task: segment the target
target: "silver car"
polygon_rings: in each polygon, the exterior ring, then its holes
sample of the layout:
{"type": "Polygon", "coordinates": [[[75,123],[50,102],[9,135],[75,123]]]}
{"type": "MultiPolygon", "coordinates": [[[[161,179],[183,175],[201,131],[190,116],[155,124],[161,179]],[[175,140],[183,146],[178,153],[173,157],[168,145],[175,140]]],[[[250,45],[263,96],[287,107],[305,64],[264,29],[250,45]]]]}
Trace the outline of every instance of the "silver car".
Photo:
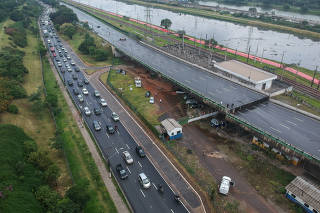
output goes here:
{"type": "Polygon", "coordinates": [[[150,188],[151,184],[150,181],[145,174],[146,173],[141,173],[138,175],[138,179],[140,183],[145,189],[150,188]]]}
{"type": "Polygon", "coordinates": [[[128,151],[124,151],[122,154],[123,159],[124,159],[127,164],[132,164],[133,162],[133,158],[132,157],[128,151]]]}
{"type": "Polygon", "coordinates": [[[84,107],[84,111],[85,115],[90,116],[91,114],[91,112],[88,107],[84,107]]]}

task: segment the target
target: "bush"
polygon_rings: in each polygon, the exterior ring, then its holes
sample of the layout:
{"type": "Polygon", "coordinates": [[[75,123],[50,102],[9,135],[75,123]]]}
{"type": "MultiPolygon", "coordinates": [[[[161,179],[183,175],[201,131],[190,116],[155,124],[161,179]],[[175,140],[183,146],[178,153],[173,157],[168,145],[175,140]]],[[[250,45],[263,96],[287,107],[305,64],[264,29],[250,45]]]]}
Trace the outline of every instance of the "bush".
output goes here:
{"type": "Polygon", "coordinates": [[[17,114],[18,112],[18,107],[16,105],[12,104],[11,103],[8,107],[8,112],[13,114],[17,114]]]}

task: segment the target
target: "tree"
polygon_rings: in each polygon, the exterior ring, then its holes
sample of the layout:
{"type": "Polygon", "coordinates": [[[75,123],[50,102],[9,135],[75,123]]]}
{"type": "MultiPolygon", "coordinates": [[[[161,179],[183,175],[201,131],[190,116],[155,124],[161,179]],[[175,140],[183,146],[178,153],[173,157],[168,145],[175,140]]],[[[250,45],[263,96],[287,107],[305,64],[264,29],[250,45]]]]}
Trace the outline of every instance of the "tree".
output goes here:
{"type": "Polygon", "coordinates": [[[44,208],[45,209],[50,211],[44,211],[47,212],[54,212],[54,211],[56,208],[57,204],[60,199],[60,197],[58,193],[50,189],[50,187],[46,185],[42,186],[41,185],[35,193],[35,196],[36,198],[41,204],[44,208]]]}
{"type": "Polygon", "coordinates": [[[59,201],[58,200],[57,208],[57,212],[66,213],[76,213],[80,212],[80,206],[68,198],[65,198],[63,199],[59,201]]]}
{"type": "Polygon", "coordinates": [[[41,57],[45,56],[47,52],[46,48],[45,47],[42,42],[39,42],[38,45],[38,50],[41,57]]]}
{"type": "Polygon", "coordinates": [[[73,185],[66,193],[66,197],[67,197],[74,202],[79,205],[81,209],[83,209],[89,199],[88,186],[89,184],[87,179],[84,179],[80,181],[80,183],[73,185]]]}
{"type": "Polygon", "coordinates": [[[38,151],[34,152],[31,152],[28,157],[28,161],[34,165],[42,171],[43,171],[47,170],[52,163],[48,156],[48,153],[43,151],[38,151]]]}
{"type": "Polygon", "coordinates": [[[50,17],[56,26],[57,25],[61,25],[65,23],[73,23],[78,22],[78,19],[76,14],[70,9],[63,5],[61,7],[60,5],[57,11],[57,12],[51,14],[50,17]]]}
{"type": "Polygon", "coordinates": [[[63,24],[60,28],[60,32],[65,35],[69,37],[71,40],[73,36],[76,33],[77,29],[77,27],[72,24],[68,23],[63,24]]]}
{"type": "Polygon", "coordinates": [[[109,53],[108,50],[100,48],[98,49],[96,49],[94,59],[95,57],[95,60],[99,61],[103,61],[108,59],[108,58],[109,53]]]}
{"type": "Polygon", "coordinates": [[[47,183],[51,186],[55,186],[57,185],[57,181],[60,176],[60,171],[58,167],[57,168],[56,164],[53,164],[48,167],[48,168],[44,173],[44,177],[47,183]]]}
{"type": "Polygon", "coordinates": [[[84,54],[89,54],[90,52],[90,47],[96,47],[95,42],[93,37],[92,37],[87,33],[85,36],[85,37],[84,41],[80,44],[78,48],[80,52],[81,51],[84,54]]]}
{"type": "Polygon", "coordinates": [[[161,19],[161,24],[160,25],[166,29],[169,29],[172,24],[171,20],[167,18],[162,20],[161,19]]]}

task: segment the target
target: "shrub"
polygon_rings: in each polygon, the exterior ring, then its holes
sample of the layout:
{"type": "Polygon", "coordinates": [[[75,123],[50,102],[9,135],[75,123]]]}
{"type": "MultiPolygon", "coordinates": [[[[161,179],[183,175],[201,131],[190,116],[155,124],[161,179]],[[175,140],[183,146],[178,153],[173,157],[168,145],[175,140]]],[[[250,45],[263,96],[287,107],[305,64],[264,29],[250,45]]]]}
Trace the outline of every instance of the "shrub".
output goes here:
{"type": "Polygon", "coordinates": [[[8,107],[8,112],[13,114],[17,114],[18,112],[18,107],[16,105],[12,104],[11,103],[8,107]]]}

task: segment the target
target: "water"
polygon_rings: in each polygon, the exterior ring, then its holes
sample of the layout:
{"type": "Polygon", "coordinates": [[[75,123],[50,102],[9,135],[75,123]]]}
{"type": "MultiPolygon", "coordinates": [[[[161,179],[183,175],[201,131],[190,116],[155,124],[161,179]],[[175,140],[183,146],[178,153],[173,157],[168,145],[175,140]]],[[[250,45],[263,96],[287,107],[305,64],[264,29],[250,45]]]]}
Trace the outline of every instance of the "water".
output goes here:
{"type": "MultiPolygon", "coordinates": [[[[274,10],[276,15],[283,16],[283,17],[296,18],[314,21],[320,22],[320,16],[306,14],[302,14],[293,12],[285,11],[274,9],[269,9],[258,7],[254,7],[256,8],[257,8],[257,11],[261,13],[265,13],[266,12],[271,13],[272,10],[274,10]]],[[[210,6],[218,6],[233,9],[248,11],[250,7],[252,7],[254,6],[240,6],[234,5],[222,4],[217,2],[209,1],[199,1],[200,6],[201,5],[210,6]]]]}
{"type": "MultiPolygon", "coordinates": [[[[280,61],[284,52],[283,61],[288,64],[299,64],[304,67],[309,69],[314,70],[316,65],[320,66],[320,42],[309,39],[300,38],[291,34],[278,32],[270,30],[264,30],[253,27],[241,25],[233,23],[190,15],[177,13],[160,9],[153,8],[151,14],[151,24],[160,25],[161,20],[168,17],[172,22],[171,30],[185,30],[188,35],[195,36],[202,39],[214,37],[218,42],[218,43],[228,47],[242,51],[247,52],[250,46],[250,53],[270,59],[280,61]]],[[[90,5],[104,10],[113,12],[133,18],[145,21],[146,19],[146,7],[134,4],[130,5],[125,3],[112,0],[77,0],[78,2],[90,5]]]]}

